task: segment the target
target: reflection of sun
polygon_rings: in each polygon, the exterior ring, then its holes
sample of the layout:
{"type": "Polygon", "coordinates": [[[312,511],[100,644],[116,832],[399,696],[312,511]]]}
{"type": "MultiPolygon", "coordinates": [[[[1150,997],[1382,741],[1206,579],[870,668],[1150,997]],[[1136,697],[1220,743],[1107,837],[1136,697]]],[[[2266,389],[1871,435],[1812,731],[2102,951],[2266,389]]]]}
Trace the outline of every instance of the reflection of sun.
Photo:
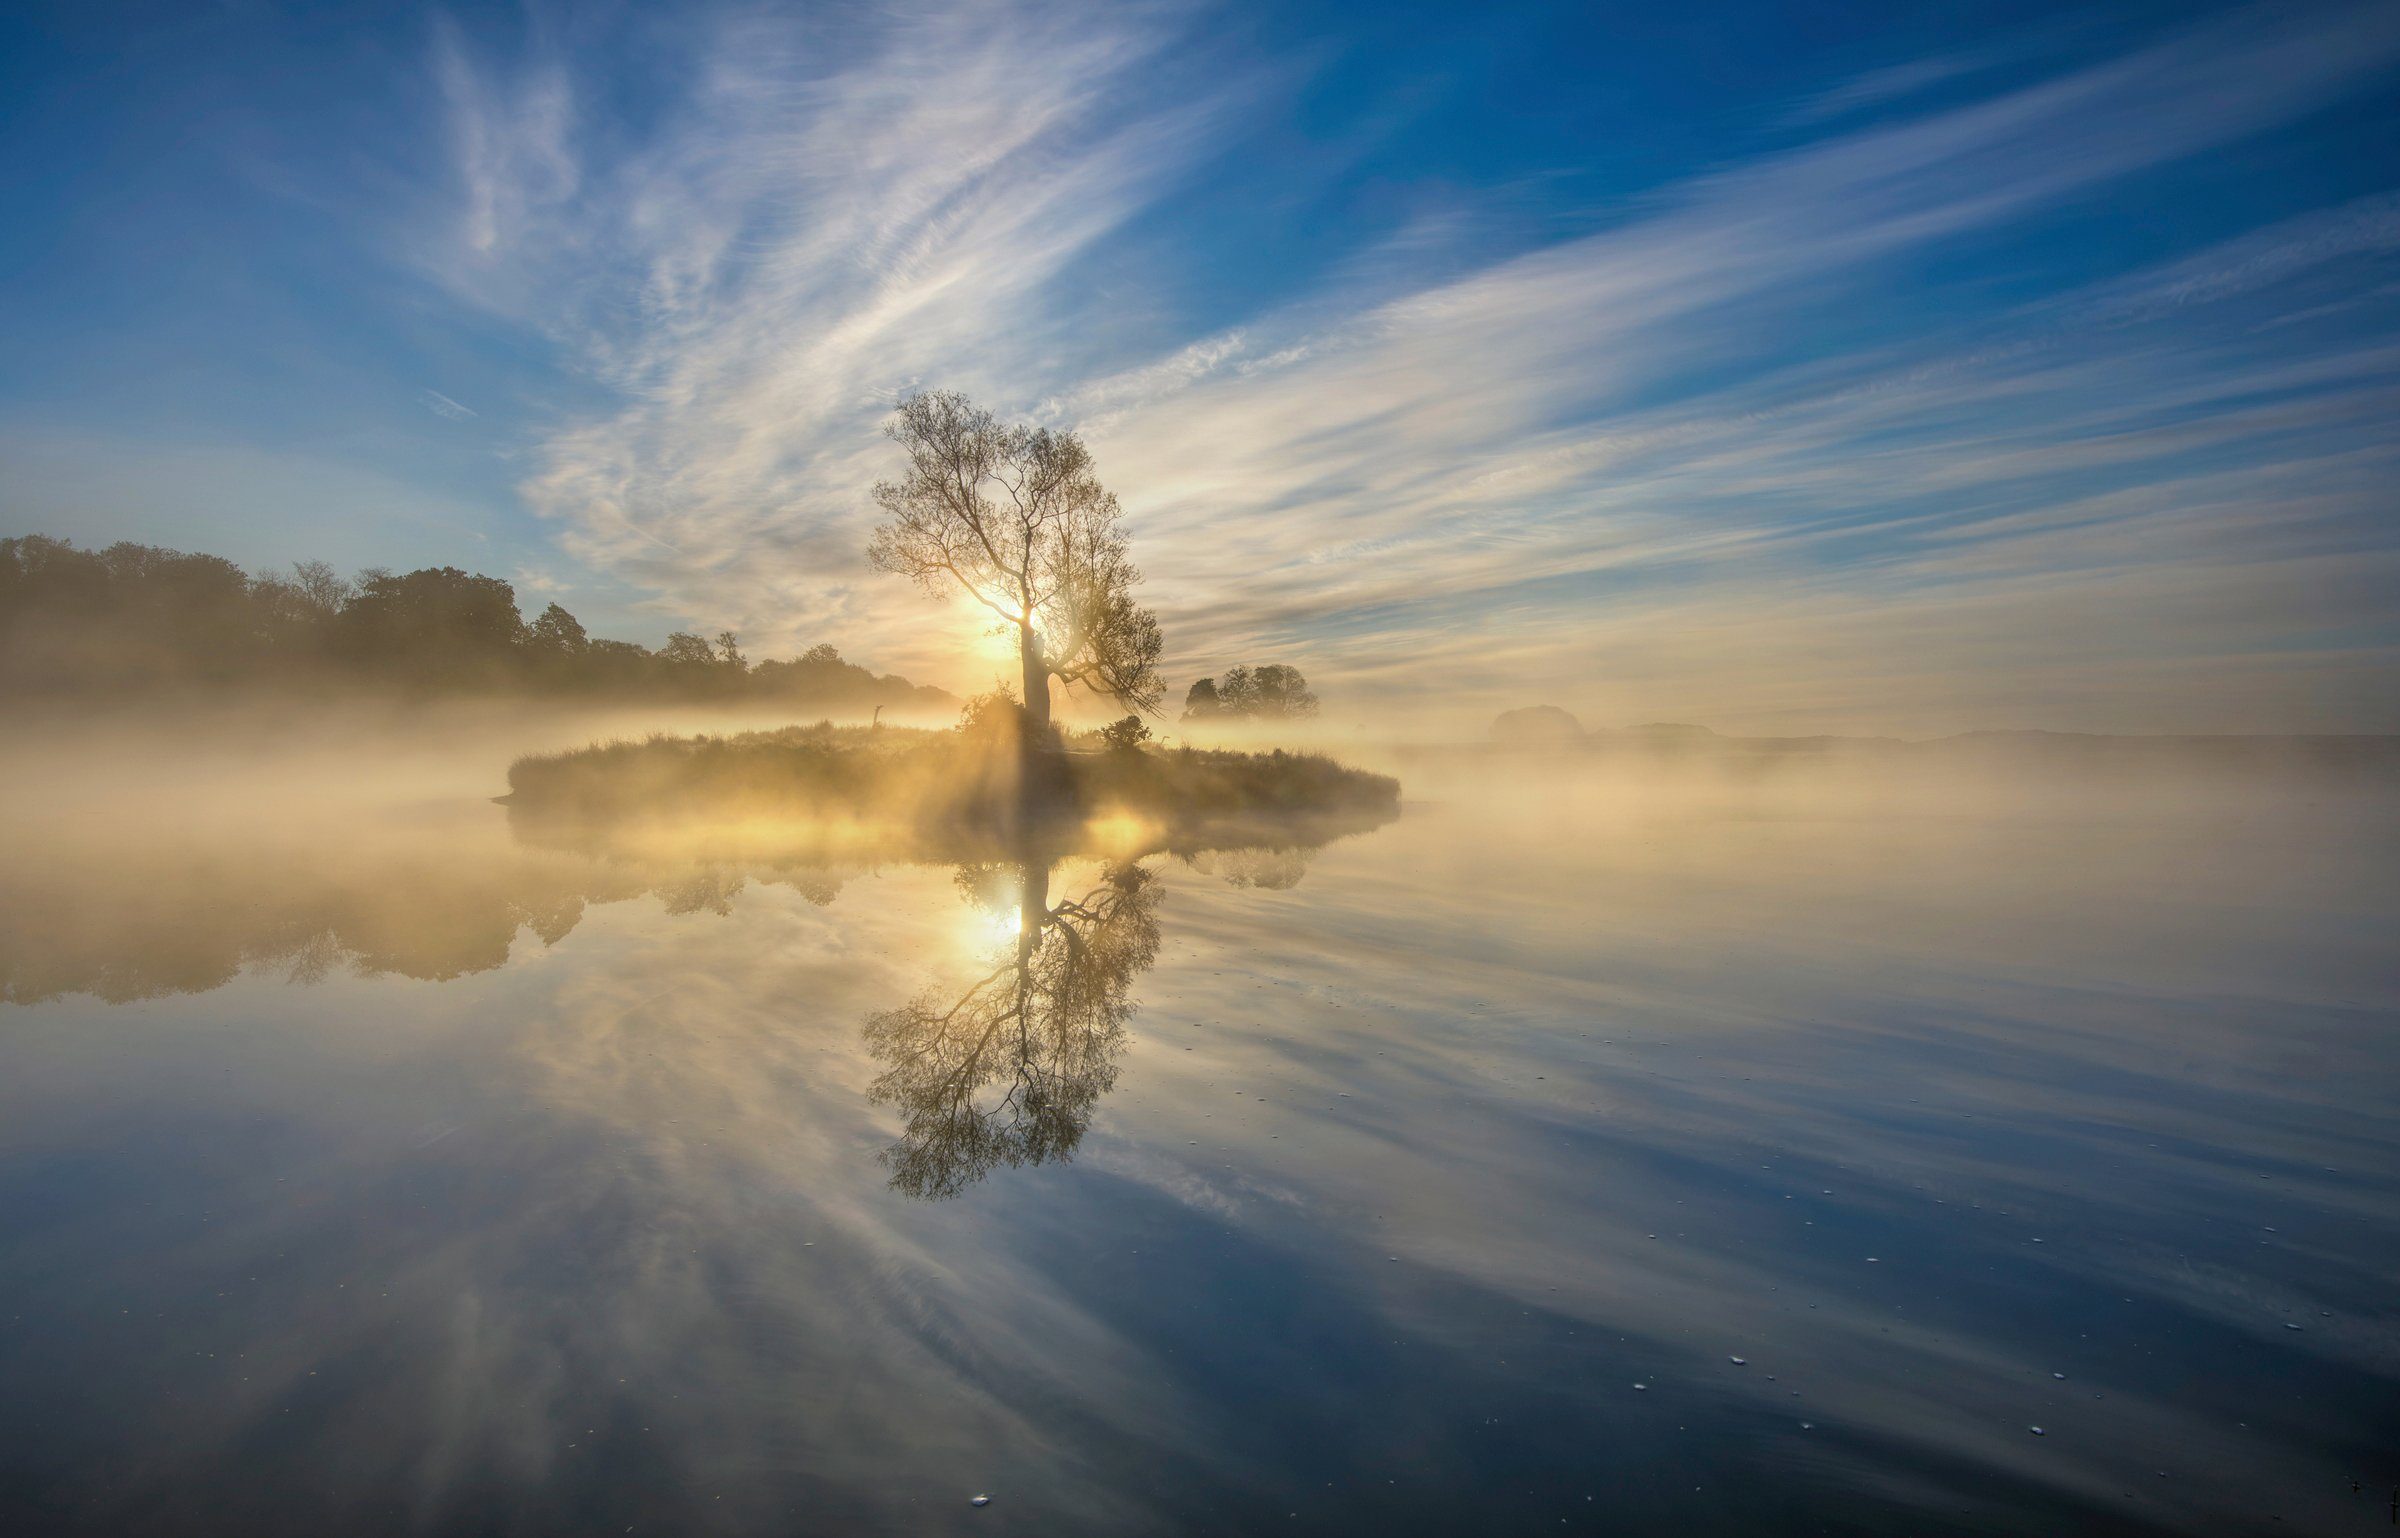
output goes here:
{"type": "Polygon", "coordinates": [[[1014,943],[1022,927],[1022,913],[1013,886],[1004,904],[991,907],[976,905],[967,909],[959,934],[960,945],[967,954],[978,959],[986,958],[995,948],[1014,943]]]}
{"type": "Polygon", "coordinates": [[[1115,810],[1088,820],[1085,825],[1086,838],[1100,852],[1119,858],[1134,858],[1157,837],[1158,829],[1151,823],[1127,811],[1115,810]]]}

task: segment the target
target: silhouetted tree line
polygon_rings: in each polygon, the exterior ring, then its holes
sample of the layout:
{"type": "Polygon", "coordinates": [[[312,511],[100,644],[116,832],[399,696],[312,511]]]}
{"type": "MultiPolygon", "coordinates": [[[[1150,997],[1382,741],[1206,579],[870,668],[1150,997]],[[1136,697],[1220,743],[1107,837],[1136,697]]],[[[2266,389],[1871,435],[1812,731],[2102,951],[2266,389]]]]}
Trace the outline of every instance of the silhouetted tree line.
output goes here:
{"type": "Polygon", "coordinates": [[[1184,702],[1183,720],[1313,718],[1319,711],[1319,700],[1297,668],[1282,664],[1268,664],[1256,667],[1236,666],[1219,678],[1203,677],[1190,686],[1184,702]]]}
{"type": "Polygon", "coordinates": [[[323,562],[296,563],[288,576],[252,575],[223,558],[123,542],[95,552],[43,535],[0,539],[0,690],[88,695],[189,687],[371,687],[418,694],[530,691],[561,694],[662,696],[690,700],[802,700],[825,704],[955,706],[952,695],[848,662],[823,643],[793,659],[751,663],[730,630],[710,639],[678,631],[659,649],[591,636],[572,614],[554,602],[527,624],[510,583],[448,566],[396,573],[374,568],[346,580],[323,562]]]}

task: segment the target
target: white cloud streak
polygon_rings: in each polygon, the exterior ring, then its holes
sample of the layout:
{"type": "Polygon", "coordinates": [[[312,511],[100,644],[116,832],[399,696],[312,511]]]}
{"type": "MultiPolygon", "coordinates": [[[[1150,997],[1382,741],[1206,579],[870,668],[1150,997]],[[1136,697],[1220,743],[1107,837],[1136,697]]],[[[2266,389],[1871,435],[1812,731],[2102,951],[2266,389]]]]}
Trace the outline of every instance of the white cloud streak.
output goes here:
{"type": "Polygon", "coordinates": [[[426,388],[419,391],[419,400],[425,407],[436,415],[451,421],[463,421],[476,418],[479,414],[471,408],[435,390],[426,388]]]}

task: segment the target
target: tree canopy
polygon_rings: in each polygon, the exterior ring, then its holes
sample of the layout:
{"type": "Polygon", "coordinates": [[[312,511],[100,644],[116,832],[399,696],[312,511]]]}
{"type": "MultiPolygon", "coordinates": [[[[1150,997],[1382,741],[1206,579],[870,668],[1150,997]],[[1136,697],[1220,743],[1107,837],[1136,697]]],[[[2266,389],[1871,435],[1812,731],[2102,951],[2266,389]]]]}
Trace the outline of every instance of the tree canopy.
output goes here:
{"type": "Polygon", "coordinates": [[[868,554],[876,567],[908,577],[930,593],[962,592],[1018,639],[1028,721],[1045,730],[1050,718],[1049,680],[1086,688],[1140,711],[1155,711],[1164,693],[1155,668],[1162,642],[1156,618],[1132,598],[1140,578],[1119,528],[1119,502],[1100,484],[1088,449],[1074,433],[1004,424],[956,392],[920,393],[901,402],[886,430],[908,455],[902,478],[877,484],[873,495],[887,519],[876,531],[868,554]]]}
{"type": "Polygon", "coordinates": [[[1216,719],[1289,718],[1314,717],[1321,704],[1298,669],[1284,664],[1267,664],[1256,667],[1236,666],[1220,678],[1204,677],[1192,684],[1186,694],[1183,719],[1189,721],[1216,719]]]}
{"type": "Polygon", "coordinates": [[[92,696],[194,687],[371,689],[420,694],[519,691],[703,699],[805,700],[813,704],[952,706],[952,696],[852,664],[824,643],[789,661],[749,662],[730,630],[713,638],[677,631],[656,651],[630,642],[592,638],[573,614],[554,602],[527,625],[508,581],[447,566],[399,573],[373,569],[347,581],[321,562],[298,563],[288,576],[250,575],[224,559],[123,542],[95,552],[40,535],[0,539],[0,691],[92,696]]]}

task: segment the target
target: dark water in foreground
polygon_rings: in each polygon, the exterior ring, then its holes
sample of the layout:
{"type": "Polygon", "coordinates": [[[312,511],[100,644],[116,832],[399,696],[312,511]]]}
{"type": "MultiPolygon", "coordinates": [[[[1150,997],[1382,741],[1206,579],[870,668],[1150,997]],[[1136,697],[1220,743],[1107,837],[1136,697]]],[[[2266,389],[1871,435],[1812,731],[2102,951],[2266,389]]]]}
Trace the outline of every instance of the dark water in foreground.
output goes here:
{"type": "Polygon", "coordinates": [[[2223,783],[2180,794],[1711,790],[1494,773],[1415,779],[1399,822],[1316,850],[1062,862],[1027,903],[1022,872],[891,865],[766,872],[528,847],[467,797],[281,838],[217,827],[206,840],[90,817],[3,857],[10,1005],[0,1009],[0,1533],[2382,1532],[2400,1465],[2400,800],[2350,789],[2223,783]]]}

